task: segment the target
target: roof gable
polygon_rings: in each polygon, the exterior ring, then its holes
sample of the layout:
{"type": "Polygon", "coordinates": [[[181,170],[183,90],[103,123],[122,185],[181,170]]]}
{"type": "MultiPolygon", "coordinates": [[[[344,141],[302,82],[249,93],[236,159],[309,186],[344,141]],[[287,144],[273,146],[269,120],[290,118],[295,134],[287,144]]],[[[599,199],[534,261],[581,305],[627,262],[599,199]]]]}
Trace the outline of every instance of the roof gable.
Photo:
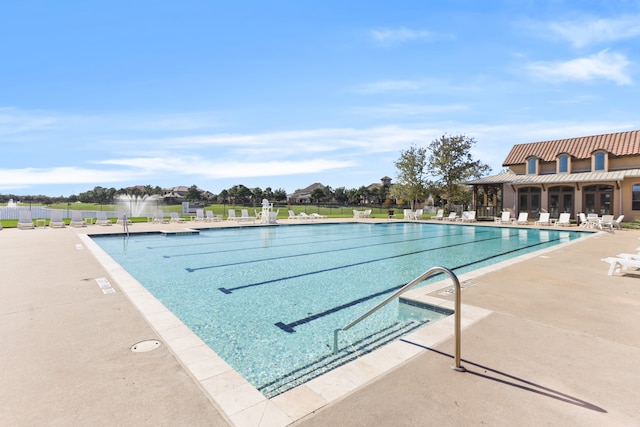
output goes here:
{"type": "Polygon", "coordinates": [[[555,161],[559,154],[568,154],[577,159],[589,159],[595,150],[604,150],[615,156],[640,155],[640,130],[631,131],[574,138],[519,144],[514,145],[503,163],[503,166],[508,166],[520,164],[524,164],[527,158],[533,156],[547,162],[555,161]]]}

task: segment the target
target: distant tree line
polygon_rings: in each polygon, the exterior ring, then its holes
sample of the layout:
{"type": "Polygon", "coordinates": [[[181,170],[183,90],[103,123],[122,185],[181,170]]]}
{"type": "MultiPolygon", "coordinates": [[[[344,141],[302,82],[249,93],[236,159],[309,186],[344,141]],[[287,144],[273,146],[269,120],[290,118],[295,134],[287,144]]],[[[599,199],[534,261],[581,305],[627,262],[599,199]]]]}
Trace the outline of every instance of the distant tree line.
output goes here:
{"type": "MultiPolygon", "coordinates": [[[[463,181],[478,177],[491,170],[488,166],[474,159],[471,153],[476,141],[464,135],[443,136],[424,147],[412,146],[400,153],[400,158],[394,163],[397,169],[397,183],[392,185],[386,184],[376,187],[361,187],[348,189],[344,187],[332,188],[328,186],[313,189],[305,203],[351,205],[414,205],[425,200],[429,194],[433,195],[435,204],[446,203],[451,210],[451,202],[462,203],[469,203],[471,195],[463,181]]],[[[192,185],[183,196],[185,201],[258,206],[264,198],[274,203],[289,203],[285,189],[259,188],[250,188],[239,184],[215,194],[192,185]]],[[[119,195],[142,196],[163,195],[163,189],[158,186],[145,185],[118,189],[96,186],[91,190],[67,197],[31,196],[22,196],[11,194],[0,194],[0,203],[6,203],[10,200],[43,204],[48,204],[81,201],[86,203],[113,204],[119,195]]]]}

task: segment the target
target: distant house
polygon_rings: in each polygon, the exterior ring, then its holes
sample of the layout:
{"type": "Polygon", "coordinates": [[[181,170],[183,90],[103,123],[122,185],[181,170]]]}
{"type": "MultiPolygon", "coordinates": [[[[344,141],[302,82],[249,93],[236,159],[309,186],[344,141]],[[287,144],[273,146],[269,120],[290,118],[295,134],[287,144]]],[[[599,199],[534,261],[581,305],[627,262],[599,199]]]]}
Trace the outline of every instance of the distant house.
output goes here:
{"type": "Polygon", "coordinates": [[[311,193],[318,188],[323,189],[326,187],[320,183],[315,183],[303,189],[296,190],[293,194],[288,195],[289,203],[297,204],[306,203],[311,203],[311,193]]]}
{"type": "Polygon", "coordinates": [[[502,165],[509,168],[507,172],[467,182],[473,186],[475,207],[478,216],[498,216],[502,210],[510,210],[515,214],[528,211],[530,218],[537,218],[540,212],[549,212],[552,218],[557,218],[560,213],[569,213],[574,217],[579,213],[624,215],[628,220],[640,215],[640,131],[624,132],[514,145],[502,165]]]}
{"type": "Polygon", "coordinates": [[[166,188],[162,190],[162,196],[166,204],[179,204],[185,201],[185,197],[188,192],[189,187],[183,186],[177,186],[170,188],[166,188]]]}

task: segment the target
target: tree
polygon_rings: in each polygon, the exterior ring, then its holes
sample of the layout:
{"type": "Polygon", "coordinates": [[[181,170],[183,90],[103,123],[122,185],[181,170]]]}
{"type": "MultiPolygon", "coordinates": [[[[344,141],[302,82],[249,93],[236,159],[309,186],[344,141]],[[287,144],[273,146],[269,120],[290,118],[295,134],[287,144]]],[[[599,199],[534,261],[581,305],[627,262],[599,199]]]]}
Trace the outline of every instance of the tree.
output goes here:
{"type": "Polygon", "coordinates": [[[310,195],[310,198],[313,203],[314,200],[317,204],[325,198],[325,193],[323,189],[321,188],[317,188],[313,189],[310,195]]]}
{"type": "Polygon", "coordinates": [[[435,179],[434,184],[443,191],[447,201],[447,207],[449,211],[453,200],[463,201],[468,198],[468,191],[463,182],[471,178],[479,178],[492,169],[478,160],[474,160],[471,151],[476,143],[475,139],[462,135],[449,136],[445,135],[431,142],[428,148],[431,153],[428,159],[427,164],[430,173],[435,179]]]}
{"type": "Polygon", "coordinates": [[[198,201],[202,200],[202,192],[196,185],[192,185],[192,186],[188,188],[187,192],[185,195],[185,200],[190,201],[198,201]]]}
{"type": "Polygon", "coordinates": [[[408,150],[402,151],[399,159],[394,164],[398,169],[397,182],[392,188],[392,194],[395,198],[409,200],[412,210],[417,201],[424,198],[426,194],[428,185],[427,177],[425,171],[427,150],[423,147],[419,148],[413,145],[408,150]]]}

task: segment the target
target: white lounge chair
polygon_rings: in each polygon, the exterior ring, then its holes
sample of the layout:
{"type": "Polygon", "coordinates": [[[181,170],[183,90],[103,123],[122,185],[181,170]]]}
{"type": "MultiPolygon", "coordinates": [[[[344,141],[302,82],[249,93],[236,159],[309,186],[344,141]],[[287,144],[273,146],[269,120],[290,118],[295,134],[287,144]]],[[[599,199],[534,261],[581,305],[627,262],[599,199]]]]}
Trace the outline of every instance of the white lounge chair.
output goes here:
{"type": "Polygon", "coordinates": [[[170,217],[170,222],[174,222],[183,223],[186,221],[182,218],[181,218],[177,212],[171,212],[169,213],[170,217]]]}
{"type": "Polygon", "coordinates": [[[550,225],[550,213],[546,212],[542,212],[544,213],[540,213],[539,219],[537,221],[536,220],[534,224],[539,226],[544,225],[550,225]]]}
{"type": "Polygon", "coordinates": [[[205,212],[206,216],[206,221],[210,222],[213,221],[221,221],[222,217],[222,215],[215,215],[213,212],[213,211],[208,210],[205,212]]]}
{"type": "Polygon", "coordinates": [[[17,225],[18,230],[19,229],[34,229],[34,225],[32,215],[30,211],[25,210],[21,210],[19,213],[19,217],[17,225]]]}
{"type": "Polygon", "coordinates": [[[309,215],[315,219],[324,219],[328,217],[326,215],[322,215],[317,213],[311,213],[313,214],[309,215]]]}
{"type": "Polygon", "coordinates": [[[403,211],[404,215],[404,219],[413,219],[415,218],[414,213],[411,209],[404,209],[403,211]]]}
{"type": "Polygon", "coordinates": [[[578,215],[580,222],[579,226],[585,228],[590,227],[591,224],[590,223],[587,219],[586,215],[583,213],[579,213],[578,215]]]}
{"type": "Polygon", "coordinates": [[[106,211],[105,213],[101,211],[96,213],[96,225],[108,226],[112,225],[112,223],[107,217],[106,211]]]}
{"type": "Polygon", "coordinates": [[[612,222],[613,226],[619,230],[621,229],[621,223],[624,218],[624,215],[620,215],[617,219],[612,222]]]}
{"type": "Polygon", "coordinates": [[[528,225],[528,212],[521,212],[518,217],[516,221],[517,224],[522,225],[528,225]]]}
{"type": "Polygon", "coordinates": [[[432,217],[433,220],[444,220],[444,210],[442,209],[438,209],[436,213],[436,216],[432,217]]]}
{"type": "Polygon", "coordinates": [[[558,226],[569,226],[571,225],[570,218],[570,213],[561,213],[558,220],[556,221],[555,225],[558,226]]]}
{"type": "Polygon", "coordinates": [[[457,213],[455,212],[450,212],[448,217],[446,219],[449,221],[456,221],[457,217],[457,213]]]}
{"type": "Polygon", "coordinates": [[[601,260],[608,263],[609,263],[610,267],[608,271],[608,275],[613,275],[619,269],[637,268],[636,269],[640,268],[640,259],[631,258],[609,257],[601,260]]]}
{"type": "Polygon", "coordinates": [[[508,211],[503,211],[500,218],[496,218],[495,221],[496,223],[501,224],[508,224],[511,222],[510,217],[510,212],[508,211]]]}
{"type": "Polygon", "coordinates": [[[58,210],[53,210],[50,215],[50,219],[49,226],[52,228],[61,228],[65,227],[66,224],[63,220],[63,212],[58,210]]]}
{"type": "Polygon", "coordinates": [[[467,212],[463,212],[461,219],[462,222],[468,222],[466,223],[476,222],[476,211],[465,211],[467,212]]]}
{"type": "Polygon", "coordinates": [[[161,210],[157,210],[154,217],[153,222],[156,223],[168,223],[169,221],[165,216],[163,211],[161,210]]]}
{"type": "Polygon", "coordinates": [[[73,227],[84,227],[87,225],[82,216],[82,211],[81,211],[73,210],[75,211],[71,211],[71,216],[70,225],[73,227]]]}
{"type": "Polygon", "coordinates": [[[207,220],[205,218],[204,209],[197,209],[196,212],[196,216],[195,220],[198,221],[203,221],[207,220]]]}
{"type": "Polygon", "coordinates": [[[253,217],[249,216],[248,211],[247,209],[241,209],[241,217],[237,218],[238,221],[251,221],[255,222],[255,216],[253,217]]]}
{"type": "Polygon", "coordinates": [[[370,209],[363,211],[362,216],[364,218],[369,218],[371,217],[371,213],[373,211],[370,209]]]}
{"type": "Polygon", "coordinates": [[[229,209],[228,211],[228,215],[227,220],[236,220],[236,214],[235,209],[229,209]]]}
{"type": "Polygon", "coordinates": [[[607,229],[608,229],[612,231],[614,227],[613,223],[614,219],[613,215],[603,215],[598,224],[598,228],[602,230],[607,229]]]}
{"type": "Polygon", "coordinates": [[[288,210],[288,219],[297,219],[296,216],[295,212],[292,210],[288,210]]]}

